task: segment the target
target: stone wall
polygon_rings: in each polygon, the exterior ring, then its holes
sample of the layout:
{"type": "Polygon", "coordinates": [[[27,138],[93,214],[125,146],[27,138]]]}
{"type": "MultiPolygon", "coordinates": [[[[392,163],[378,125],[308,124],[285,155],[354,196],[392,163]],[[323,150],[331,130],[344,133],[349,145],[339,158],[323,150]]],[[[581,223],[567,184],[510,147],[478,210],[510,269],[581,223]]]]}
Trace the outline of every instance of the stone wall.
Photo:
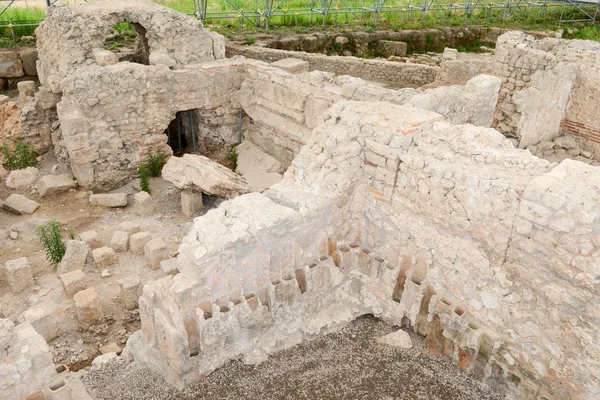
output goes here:
{"type": "Polygon", "coordinates": [[[5,89],[15,89],[18,82],[22,80],[37,80],[37,70],[36,66],[37,56],[37,50],[34,48],[23,48],[21,49],[4,49],[0,50],[0,90],[5,89]]]}
{"type": "Polygon", "coordinates": [[[596,102],[590,101],[598,91],[599,85],[597,81],[597,62],[600,45],[594,41],[546,39],[537,41],[531,36],[518,32],[510,32],[503,35],[498,39],[493,69],[493,74],[504,78],[493,125],[507,136],[517,138],[520,148],[536,144],[544,140],[551,140],[561,133],[566,134],[573,132],[584,137],[590,129],[594,130],[600,127],[592,117],[597,110],[596,102]],[[568,120],[561,126],[571,126],[570,130],[560,128],[562,120],[568,120]]]}
{"type": "Polygon", "coordinates": [[[287,58],[296,58],[309,62],[310,70],[326,71],[339,75],[348,75],[374,81],[383,82],[398,88],[416,88],[435,81],[438,67],[408,63],[402,63],[383,60],[375,60],[352,57],[333,56],[295,51],[289,51],[250,46],[227,45],[227,57],[241,55],[250,58],[268,62],[272,62],[287,58]]]}
{"type": "Polygon", "coordinates": [[[36,332],[29,322],[24,322],[16,326],[8,319],[0,319],[0,354],[2,354],[2,361],[0,365],[0,391],[4,400],[20,400],[42,388],[46,388],[58,375],[55,368],[51,351],[42,336],[36,332]]]}
{"type": "Polygon", "coordinates": [[[323,333],[362,313],[372,313],[398,325],[407,319],[432,347],[453,358],[461,368],[522,398],[594,398],[600,389],[596,366],[599,343],[593,331],[600,321],[593,311],[598,298],[595,288],[598,227],[594,212],[600,202],[600,173],[596,168],[568,159],[553,169],[551,164],[515,147],[494,129],[448,123],[442,115],[411,107],[390,104],[340,101],[328,109],[280,182],[263,195],[242,196],[195,220],[194,227],[180,248],[179,268],[183,277],[159,284],[142,295],[144,336],[138,335],[131,343],[137,358],[158,371],[170,365],[169,380],[180,383],[220,365],[225,359],[243,356],[247,363],[262,359],[266,353],[288,347],[324,328],[323,333]],[[304,279],[321,282],[324,263],[331,278],[322,297],[336,293],[332,303],[320,302],[304,279]],[[193,278],[199,280],[196,288],[212,288],[192,297],[181,288],[193,278]],[[229,315],[219,322],[206,322],[215,303],[229,315]],[[190,332],[198,335],[196,356],[190,357],[190,332]],[[210,341],[215,332],[225,332],[232,340],[210,341]],[[273,295],[283,303],[295,306],[273,307],[273,295]],[[284,332],[280,320],[292,328],[284,332]]]}
{"type": "Polygon", "coordinates": [[[144,35],[148,45],[150,65],[166,65],[175,69],[204,60],[224,59],[224,38],[220,35],[204,29],[201,22],[196,19],[155,3],[149,0],[102,0],[91,3],[69,6],[59,5],[49,8],[47,16],[36,31],[39,56],[38,67],[40,81],[56,93],[62,92],[61,80],[70,77],[78,68],[86,68],[100,62],[94,54],[99,50],[103,50],[105,38],[111,33],[115,25],[120,22],[128,22],[139,24],[145,31],[144,35]]]}

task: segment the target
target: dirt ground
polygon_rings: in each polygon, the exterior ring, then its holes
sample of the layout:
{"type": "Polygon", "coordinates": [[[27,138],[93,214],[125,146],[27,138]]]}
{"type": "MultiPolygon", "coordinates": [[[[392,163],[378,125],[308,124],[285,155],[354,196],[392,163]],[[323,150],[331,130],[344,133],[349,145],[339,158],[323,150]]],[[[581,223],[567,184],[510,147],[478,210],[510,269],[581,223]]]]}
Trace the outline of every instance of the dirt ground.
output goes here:
{"type": "Polygon", "coordinates": [[[89,393],[100,400],[207,399],[349,399],[373,399],[484,400],[498,400],[507,398],[463,372],[446,357],[428,354],[423,338],[409,331],[414,347],[408,350],[390,347],[376,342],[376,338],[397,330],[372,316],[365,316],[358,319],[342,330],[275,354],[265,362],[257,366],[245,365],[239,361],[232,361],[200,382],[180,392],[169,385],[157,375],[135,363],[115,362],[85,373],[82,379],[89,393]]]}

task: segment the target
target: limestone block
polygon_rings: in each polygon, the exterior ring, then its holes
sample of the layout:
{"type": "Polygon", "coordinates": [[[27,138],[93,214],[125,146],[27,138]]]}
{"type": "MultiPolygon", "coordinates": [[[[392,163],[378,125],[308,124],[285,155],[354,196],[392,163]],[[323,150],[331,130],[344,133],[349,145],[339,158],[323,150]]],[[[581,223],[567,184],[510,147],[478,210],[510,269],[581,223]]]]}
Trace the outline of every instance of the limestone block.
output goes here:
{"type": "Polygon", "coordinates": [[[118,259],[113,249],[109,247],[102,247],[92,250],[92,255],[94,263],[97,268],[104,268],[118,263],[118,259]]]}
{"type": "Polygon", "coordinates": [[[230,198],[241,194],[248,193],[250,190],[246,181],[238,175],[227,168],[206,157],[197,155],[186,154],[182,157],[171,157],[165,166],[162,171],[162,178],[174,184],[178,188],[186,190],[196,190],[207,194],[230,198]]]}
{"type": "Polygon", "coordinates": [[[140,255],[144,254],[144,247],[152,238],[151,232],[139,232],[131,235],[129,245],[130,245],[130,249],[135,255],[140,255]]]}
{"type": "Polygon", "coordinates": [[[102,355],[103,354],[114,353],[118,355],[121,354],[121,348],[114,342],[101,347],[99,349],[102,355]]]}
{"type": "Polygon", "coordinates": [[[59,275],[62,284],[65,291],[69,297],[74,296],[78,292],[83,290],[87,288],[87,285],[85,273],[79,269],[75,269],[75,270],[59,275]]]}
{"type": "Polygon", "coordinates": [[[170,68],[175,66],[176,65],[176,61],[167,54],[166,53],[157,51],[158,52],[152,52],[149,57],[149,61],[150,65],[164,65],[170,68]]]}
{"type": "Polygon", "coordinates": [[[286,58],[275,62],[270,65],[284,70],[293,74],[303,73],[309,71],[309,62],[298,59],[292,58],[286,58]]]}
{"type": "Polygon", "coordinates": [[[19,98],[21,105],[24,105],[29,97],[34,97],[36,89],[36,85],[34,81],[21,81],[17,83],[17,86],[19,94],[19,98]]]}
{"type": "Polygon", "coordinates": [[[344,45],[349,43],[349,39],[347,37],[341,36],[339,36],[335,38],[335,43],[340,45],[344,45]]]}
{"type": "Polygon", "coordinates": [[[383,57],[395,56],[402,57],[406,56],[407,46],[405,42],[385,40],[378,40],[377,43],[377,50],[381,53],[383,57]]]}
{"type": "Polygon", "coordinates": [[[103,313],[98,293],[95,288],[92,287],[77,293],[73,298],[76,308],[77,319],[85,326],[97,325],[103,322],[103,313]]]}
{"type": "Polygon", "coordinates": [[[71,174],[62,174],[60,175],[47,175],[40,178],[37,184],[37,189],[39,193],[42,197],[56,194],[66,192],[75,187],[76,187],[76,182],[71,174]]]}
{"type": "Polygon", "coordinates": [[[179,273],[178,266],[178,262],[176,258],[172,258],[170,259],[164,260],[160,262],[160,266],[163,271],[166,275],[175,275],[179,273]]]}
{"type": "Polygon", "coordinates": [[[128,310],[133,310],[138,308],[138,304],[139,298],[142,293],[142,287],[141,282],[139,277],[135,276],[130,276],[119,281],[120,290],[119,297],[124,307],[128,310]]]}
{"type": "Polygon", "coordinates": [[[100,49],[94,49],[93,54],[96,64],[103,66],[112,65],[118,63],[118,58],[115,54],[108,50],[100,49]]]}
{"type": "Polygon", "coordinates": [[[134,210],[137,215],[142,216],[148,216],[154,214],[154,210],[153,201],[149,193],[142,191],[134,194],[134,210]]]}
{"type": "Polygon", "coordinates": [[[29,186],[33,184],[36,180],[39,172],[37,168],[33,167],[29,167],[24,169],[11,171],[6,180],[6,184],[9,188],[16,189],[24,188],[29,186]]]}
{"type": "Polygon", "coordinates": [[[6,275],[11,291],[16,294],[34,286],[34,281],[30,265],[26,257],[16,259],[7,261],[5,265],[6,275]]]}
{"type": "Polygon", "coordinates": [[[140,224],[135,222],[127,221],[126,221],[119,224],[119,229],[126,232],[130,235],[134,234],[140,231],[140,224]]]}
{"type": "Polygon", "coordinates": [[[37,66],[38,54],[37,49],[33,48],[25,48],[19,51],[19,56],[21,60],[23,68],[25,75],[30,76],[38,76],[37,70],[37,66]]]}
{"type": "Polygon", "coordinates": [[[102,246],[102,242],[99,237],[96,231],[95,230],[91,230],[82,233],[78,236],[79,240],[88,244],[90,248],[94,249],[102,246]]]}
{"type": "Polygon", "coordinates": [[[34,307],[27,310],[24,314],[25,320],[30,323],[36,331],[38,333],[48,342],[53,340],[59,336],[59,326],[51,308],[45,304],[41,303],[34,307]]]}
{"type": "Polygon", "coordinates": [[[0,51],[0,78],[18,78],[23,76],[24,74],[22,62],[17,53],[11,50],[7,51],[0,51]]]}
{"type": "Polygon", "coordinates": [[[156,269],[160,266],[160,262],[169,258],[169,250],[165,242],[162,238],[156,238],[149,241],[144,247],[144,254],[146,258],[152,269],[156,269]]]}
{"type": "Polygon", "coordinates": [[[90,249],[87,242],[78,240],[68,240],[66,243],[66,251],[61,261],[57,267],[57,273],[62,274],[76,270],[81,270],[85,265],[90,249]]]}
{"type": "Polygon", "coordinates": [[[244,179],[248,182],[252,192],[264,192],[264,191],[280,181],[283,177],[283,175],[278,173],[271,173],[259,171],[251,171],[243,174],[244,179]]]}
{"type": "Polygon", "coordinates": [[[90,205],[108,207],[125,207],[127,204],[127,193],[111,193],[109,194],[92,194],[89,198],[90,205]]]}
{"type": "Polygon", "coordinates": [[[127,251],[127,250],[129,246],[129,234],[125,231],[115,231],[113,234],[111,241],[111,246],[114,250],[118,252],[122,252],[127,251]]]}
{"type": "Polygon", "coordinates": [[[40,207],[39,203],[29,199],[24,196],[17,194],[12,194],[3,202],[3,208],[8,211],[18,214],[32,214],[40,207]]]}
{"type": "Polygon", "coordinates": [[[183,214],[189,218],[193,217],[203,206],[202,193],[191,190],[185,190],[181,192],[181,209],[183,214]]]}

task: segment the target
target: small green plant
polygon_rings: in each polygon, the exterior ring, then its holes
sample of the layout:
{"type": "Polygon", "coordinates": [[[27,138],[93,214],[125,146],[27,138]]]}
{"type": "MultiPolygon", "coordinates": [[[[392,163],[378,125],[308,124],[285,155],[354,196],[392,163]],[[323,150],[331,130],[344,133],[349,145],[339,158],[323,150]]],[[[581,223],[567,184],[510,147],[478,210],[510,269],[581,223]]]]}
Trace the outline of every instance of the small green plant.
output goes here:
{"type": "Polygon", "coordinates": [[[365,32],[367,33],[371,33],[375,31],[374,30],[373,26],[369,25],[365,28],[365,32]]]}
{"type": "Polygon", "coordinates": [[[70,240],[75,240],[75,236],[74,232],[70,232],[69,236],[70,240]]]}
{"type": "Polygon", "coordinates": [[[148,171],[149,175],[153,177],[159,177],[163,168],[167,161],[167,156],[162,149],[155,151],[149,148],[145,159],[140,168],[145,167],[148,171]]]}
{"type": "Polygon", "coordinates": [[[256,38],[252,36],[250,36],[245,38],[245,43],[248,45],[252,45],[256,43],[256,38]]]}
{"type": "Polygon", "coordinates": [[[143,165],[140,168],[140,185],[141,191],[148,192],[146,193],[150,194],[150,189],[149,172],[147,167],[143,165]]]}
{"type": "Polygon", "coordinates": [[[237,168],[238,157],[237,148],[235,148],[230,152],[229,157],[229,158],[231,165],[232,170],[235,171],[237,168]]]}
{"type": "Polygon", "coordinates": [[[116,42],[110,45],[105,47],[106,50],[115,51],[119,50],[123,45],[119,42],[116,42]]]}
{"type": "Polygon", "coordinates": [[[13,149],[10,149],[6,144],[1,147],[0,148],[5,164],[9,169],[14,170],[23,169],[29,167],[35,167],[37,164],[37,154],[33,148],[23,142],[19,142],[14,145],[13,149]]]}
{"type": "Polygon", "coordinates": [[[38,227],[38,231],[40,236],[40,241],[45,252],[47,260],[51,262],[55,267],[61,261],[66,251],[66,245],[62,237],[60,230],[61,228],[59,223],[54,220],[50,220],[45,224],[38,227]]]}

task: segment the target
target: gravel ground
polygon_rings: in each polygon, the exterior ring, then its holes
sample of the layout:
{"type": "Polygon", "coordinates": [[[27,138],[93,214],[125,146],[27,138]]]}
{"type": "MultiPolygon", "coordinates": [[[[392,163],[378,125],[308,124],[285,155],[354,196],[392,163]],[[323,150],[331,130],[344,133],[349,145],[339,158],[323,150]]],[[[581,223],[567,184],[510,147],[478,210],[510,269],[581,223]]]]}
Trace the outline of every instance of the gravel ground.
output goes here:
{"type": "Polygon", "coordinates": [[[504,395],[497,393],[461,371],[447,357],[427,355],[423,338],[410,332],[414,348],[407,350],[394,348],[374,342],[376,338],[396,330],[370,315],[358,319],[342,330],[278,353],[258,366],[245,365],[239,361],[232,361],[203,380],[181,392],[171,387],[158,376],[134,363],[128,365],[123,362],[110,363],[101,369],[88,372],[81,378],[88,391],[99,400],[182,399],[385,399],[416,399],[439,400],[458,399],[496,400],[505,399],[504,395]]]}

